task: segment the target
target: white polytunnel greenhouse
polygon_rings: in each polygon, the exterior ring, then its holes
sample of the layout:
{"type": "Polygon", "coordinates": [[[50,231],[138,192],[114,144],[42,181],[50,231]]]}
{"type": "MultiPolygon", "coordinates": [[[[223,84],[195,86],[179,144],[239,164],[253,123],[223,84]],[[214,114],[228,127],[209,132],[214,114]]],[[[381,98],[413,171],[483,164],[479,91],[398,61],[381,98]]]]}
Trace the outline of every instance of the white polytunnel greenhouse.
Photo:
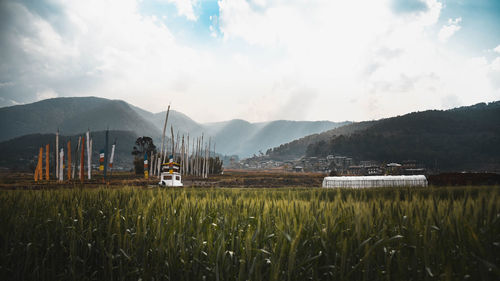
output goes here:
{"type": "Polygon", "coordinates": [[[426,177],[423,175],[399,175],[397,176],[347,176],[325,177],[322,184],[322,188],[361,188],[384,187],[426,187],[428,184],[426,177]]]}

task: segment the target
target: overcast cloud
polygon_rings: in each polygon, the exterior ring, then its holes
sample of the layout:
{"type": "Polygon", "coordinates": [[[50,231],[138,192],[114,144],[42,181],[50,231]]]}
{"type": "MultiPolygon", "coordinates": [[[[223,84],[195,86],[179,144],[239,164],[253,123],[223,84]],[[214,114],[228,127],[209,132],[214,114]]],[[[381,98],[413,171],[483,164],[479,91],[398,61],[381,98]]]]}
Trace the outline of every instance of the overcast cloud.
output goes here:
{"type": "Polygon", "coordinates": [[[491,14],[492,8],[500,7],[495,1],[467,1],[461,6],[435,0],[319,1],[299,0],[255,1],[233,0],[208,1],[178,0],[136,1],[132,0],[44,1],[6,1],[0,1],[0,107],[32,102],[46,98],[68,96],[95,96],[123,100],[154,112],[164,110],[170,101],[173,107],[200,122],[208,122],[239,118],[254,121],[280,119],[341,121],[374,119],[426,109],[441,109],[500,99],[500,33],[490,32],[500,29],[500,15],[491,14]],[[466,11],[468,3],[486,12],[484,18],[466,11]],[[469,35],[485,40],[465,40],[469,35]]]}

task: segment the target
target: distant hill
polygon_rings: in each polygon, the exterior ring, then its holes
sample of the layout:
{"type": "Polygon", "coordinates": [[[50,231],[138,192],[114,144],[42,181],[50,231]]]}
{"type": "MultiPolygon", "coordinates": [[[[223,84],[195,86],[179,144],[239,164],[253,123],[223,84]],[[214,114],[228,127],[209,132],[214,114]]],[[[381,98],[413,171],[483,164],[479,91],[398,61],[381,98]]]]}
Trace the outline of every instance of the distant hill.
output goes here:
{"type": "MultiPolygon", "coordinates": [[[[90,131],[115,130],[130,131],[137,135],[151,136],[157,144],[161,138],[166,112],[152,113],[120,100],[111,100],[94,97],[74,97],[49,99],[29,104],[0,108],[0,142],[25,135],[54,133],[59,129],[62,135],[71,135],[86,131],[89,127],[90,131]]],[[[209,136],[216,144],[217,152],[228,155],[237,155],[241,157],[247,157],[273,147],[313,133],[319,133],[346,124],[326,121],[286,121],[282,120],[260,123],[252,123],[242,120],[232,120],[223,122],[202,124],[196,122],[184,114],[171,109],[168,120],[167,137],[171,136],[170,129],[173,125],[174,133],[189,134],[191,139],[199,136],[203,133],[207,140],[209,136]]]]}
{"type": "MultiPolygon", "coordinates": [[[[204,128],[201,124],[199,124],[186,115],[182,113],[175,110],[170,110],[168,122],[167,135],[170,136],[170,127],[173,126],[174,128],[174,132],[176,135],[178,131],[182,134],[199,135],[203,132],[204,128]]],[[[153,113],[131,105],[131,108],[146,120],[150,121],[155,127],[158,131],[160,137],[163,130],[166,114],[166,110],[158,113],[153,113]]]]}
{"type": "MultiPolygon", "coordinates": [[[[206,140],[209,136],[216,144],[217,153],[245,157],[265,151],[272,159],[286,160],[299,158],[303,156],[325,156],[330,154],[349,156],[359,160],[375,160],[380,162],[416,160],[430,168],[438,167],[442,170],[491,170],[500,167],[500,101],[487,104],[483,103],[444,111],[433,110],[413,113],[386,119],[354,123],[346,122],[338,123],[326,121],[291,121],[281,120],[268,122],[252,123],[238,119],[222,122],[200,124],[183,114],[174,110],[170,111],[167,137],[170,137],[170,126],[174,127],[174,133],[188,134],[193,138],[204,134],[206,140]]],[[[45,100],[31,104],[0,108],[0,156],[0,167],[26,166],[27,160],[31,161],[39,146],[53,140],[58,127],[62,135],[74,135],[84,132],[89,128],[95,135],[94,153],[98,152],[104,140],[102,131],[108,128],[119,138],[119,146],[124,145],[119,158],[124,160],[123,165],[130,165],[132,161],[130,151],[136,138],[145,135],[153,137],[158,147],[166,112],[152,113],[119,100],[111,100],[93,97],[61,98],[45,100]]]]}
{"type": "Polygon", "coordinates": [[[316,143],[322,141],[326,141],[330,139],[335,136],[346,135],[350,135],[356,132],[364,130],[368,128],[373,125],[377,121],[365,121],[363,122],[349,123],[346,125],[320,133],[309,135],[267,150],[266,153],[268,155],[273,159],[278,160],[292,160],[297,159],[305,155],[307,150],[308,146],[316,143]]]}
{"type": "MultiPolygon", "coordinates": [[[[44,146],[44,154],[46,144],[50,144],[50,151],[51,163],[55,163],[53,159],[55,154],[55,134],[31,134],[5,141],[0,143],[0,167],[5,167],[20,170],[30,170],[36,165],[35,158],[40,147],[44,146]]],[[[109,131],[109,150],[116,139],[116,143],[114,165],[115,168],[132,169],[133,157],[131,151],[138,136],[134,132],[126,131],[109,131]]],[[[93,149],[92,164],[98,165],[100,149],[104,149],[105,139],[105,131],[91,132],[93,149]]],[[[60,135],[60,148],[63,147],[67,156],[67,141],[71,139],[72,151],[72,157],[75,157],[74,151],[78,142],[78,136],[82,134],[69,136],[60,135]]]]}
{"type": "Polygon", "coordinates": [[[249,157],[262,151],[263,153],[270,148],[310,134],[321,132],[347,124],[348,122],[342,122],[338,123],[327,121],[292,121],[280,120],[268,122],[254,123],[250,123],[244,120],[237,119],[229,121],[214,123],[204,124],[205,130],[208,134],[214,136],[217,143],[217,151],[226,154],[236,154],[245,157],[249,157]]]}
{"type": "Polygon", "coordinates": [[[58,98],[45,100],[31,104],[0,108],[0,130],[2,133],[0,136],[0,141],[6,140],[23,135],[37,133],[54,133],[58,128],[61,133],[68,135],[85,131],[89,128],[93,131],[104,130],[108,128],[112,130],[124,130],[136,132],[137,134],[152,135],[159,134],[158,129],[149,121],[145,119],[135,112],[127,103],[117,100],[110,100],[93,97],[78,97],[74,98],[58,98]]]}
{"type": "Polygon", "coordinates": [[[331,154],[349,156],[357,160],[375,160],[381,162],[399,162],[411,159],[423,164],[430,169],[435,169],[443,171],[459,170],[480,171],[500,171],[500,101],[487,104],[483,103],[444,111],[434,110],[412,113],[401,116],[376,121],[363,130],[359,130],[351,134],[336,135],[328,139],[316,139],[317,141],[309,143],[305,155],[310,156],[325,156],[331,154]]]}

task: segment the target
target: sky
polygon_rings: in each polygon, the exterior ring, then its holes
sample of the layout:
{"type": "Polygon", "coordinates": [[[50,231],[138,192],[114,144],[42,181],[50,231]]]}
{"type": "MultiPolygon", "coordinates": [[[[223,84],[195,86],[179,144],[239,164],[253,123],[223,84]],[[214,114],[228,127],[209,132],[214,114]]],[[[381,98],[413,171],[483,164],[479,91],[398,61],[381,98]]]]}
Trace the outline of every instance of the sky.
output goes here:
{"type": "Polygon", "coordinates": [[[496,0],[364,0],[337,1],[333,0],[205,0],[26,0],[22,1],[2,0],[0,4],[0,107],[29,103],[56,97],[93,96],[123,100],[153,112],[164,111],[170,102],[173,109],[184,113],[200,123],[228,120],[237,118],[257,122],[281,119],[302,120],[360,121],[376,119],[431,109],[444,109],[500,100],[500,1],[496,0]]]}

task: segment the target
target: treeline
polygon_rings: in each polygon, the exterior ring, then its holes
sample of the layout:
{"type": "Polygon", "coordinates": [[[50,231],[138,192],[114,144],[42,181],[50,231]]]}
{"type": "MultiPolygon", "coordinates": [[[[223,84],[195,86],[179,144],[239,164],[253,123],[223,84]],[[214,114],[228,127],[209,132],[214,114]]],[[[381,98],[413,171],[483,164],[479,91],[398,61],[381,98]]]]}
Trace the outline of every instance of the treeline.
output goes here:
{"type": "Polygon", "coordinates": [[[306,152],[307,156],[343,155],[352,157],[357,160],[373,160],[381,162],[397,162],[411,159],[423,164],[429,169],[442,171],[461,170],[468,170],[479,171],[500,169],[500,101],[488,104],[479,104],[469,107],[464,107],[446,111],[431,111],[419,112],[381,120],[364,130],[348,136],[337,136],[308,145],[306,152]]]}

